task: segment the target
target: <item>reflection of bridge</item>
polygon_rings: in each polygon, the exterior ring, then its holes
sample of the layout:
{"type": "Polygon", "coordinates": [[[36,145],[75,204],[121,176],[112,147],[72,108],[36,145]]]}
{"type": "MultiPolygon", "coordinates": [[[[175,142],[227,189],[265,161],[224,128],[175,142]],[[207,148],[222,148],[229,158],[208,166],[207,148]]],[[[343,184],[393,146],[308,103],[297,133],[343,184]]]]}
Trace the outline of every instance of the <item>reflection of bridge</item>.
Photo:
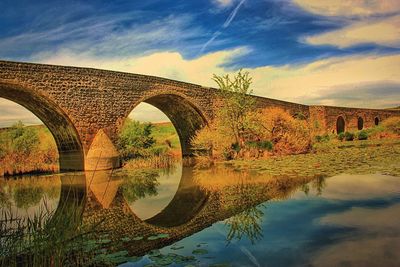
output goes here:
{"type": "MultiPolygon", "coordinates": [[[[24,106],[32,112],[44,122],[53,134],[59,150],[61,170],[72,170],[109,169],[119,164],[118,155],[114,147],[116,137],[122,123],[135,106],[142,102],[148,103],[158,108],[168,116],[174,125],[180,138],[183,156],[191,154],[190,140],[196,130],[208,123],[222,102],[217,90],[187,83],[149,76],[84,68],[58,66],[0,61],[0,97],[6,98],[24,106]]],[[[293,113],[300,112],[313,122],[317,122],[324,131],[331,131],[369,127],[394,114],[400,115],[400,111],[361,109],[315,106],[308,106],[259,97],[255,97],[259,107],[281,107],[293,113]],[[340,128],[336,126],[338,117],[343,124],[340,128]]]]}
{"type": "MultiPolygon", "coordinates": [[[[82,187],[76,186],[77,181],[76,176],[73,184],[66,182],[63,186],[62,192],[81,191],[83,187],[88,192],[82,218],[83,227],[89,227],[96,224],[96,230],[103,234],[108,234],[108,238],[112,240],[111,246],[113,250],[128,250],[130,255],[141,255],[151,250],[169,245],[206,228],[216,222],[223,220],[274,197],[278,191],[280,197],[287,195],[304,182],[299,180],[290,182],[286,180],[279,180],[257,179],[258,183],[242,183],[229,185],[224,190],[206,191],[203,184],[199,183],[192,169],[184,168],[178,189],[172,201],[158,214],[149,219],[142,221],[130,208],[122,193],[121,181],[108,178],[106,172],[99,172],[80,177],[86,181],[92,185],[82,187]],[[167,234],[162,238],[155,240],[147,239],[151,236],[156,236],[160,234],[167,234]],[[139,238],[144,237],[140,240],[134,240],[139,238]]],[[[62,194],[59,207],[71,207],[71,194],[62,194]]],[[[63,216],[59,211],[59,215],[63,216]]]]}

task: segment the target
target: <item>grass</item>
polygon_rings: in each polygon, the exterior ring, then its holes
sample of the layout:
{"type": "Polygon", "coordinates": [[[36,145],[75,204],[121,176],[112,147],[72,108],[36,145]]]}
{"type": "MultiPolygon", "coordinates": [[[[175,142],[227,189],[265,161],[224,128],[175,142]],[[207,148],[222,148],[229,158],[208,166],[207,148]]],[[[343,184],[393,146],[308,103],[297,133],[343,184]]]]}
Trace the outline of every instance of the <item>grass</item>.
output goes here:
{"type": "MultiPolygon", "coordinates": [[[[25,126],[37,132],[40,142],[33,152],[28,156],[18,153],[9,153],[0,158],[0,176],[9,176],[26,174],[49,173],[59,172],[58,155],[56,144],[52,135],[48,128],[43,125],[25,126]]],[[[159,151],[154,155],[144,158],[132,159],[125,164],[126,168],[160,168],[169,167],[181,157],[181,148],[179,138],[173,125],[171,122],[165,122],[163,123],[155,123],[152,134],[156,142],[152,147],[152,151],[159,151]]],[[[10,128],[0,128],[0,139],[5,134],[10,131],[10,128]]]]}
{"type": "Polygon", "coordinates": [[[252,160],[239,160],[228,162],[235,168],[239,170],[247,169],[260,173],[274,176],[303,177],[321,176],[328,177],[343,173],[355,174],[372,173],[378,173],[396,176],[400,176],[400,166],[399,162],[400,154],[400,139],[383,139],[381,140],[360,140],[349,142],[343,142],[337,141],[326,143],[322,143],[315,146],[312,153],[296,155],[280,156],[271,157],[266,159],[252,160]]]}
{"type": "Polygon", "coordinates": [[[161,123],[155,123],[152,135],[153,135],[156,141],[155,147],[159,147],[163,148],[168,147],[172,150],[174,154],[176,154],[180,155],[181,151],[180,141],[176,131],[172,123],[170,122],[165,122],[161,123]],[[169,142],[170,144],[172,146],[169,146],[169,142]]]}

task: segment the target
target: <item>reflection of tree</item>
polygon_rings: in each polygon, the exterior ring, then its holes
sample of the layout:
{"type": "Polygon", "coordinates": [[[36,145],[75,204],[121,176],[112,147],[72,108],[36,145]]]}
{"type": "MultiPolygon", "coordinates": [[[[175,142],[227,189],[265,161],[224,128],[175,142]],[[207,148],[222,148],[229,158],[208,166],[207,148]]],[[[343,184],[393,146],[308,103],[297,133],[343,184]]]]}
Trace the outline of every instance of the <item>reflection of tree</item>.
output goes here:
{"type": "Polygon", "coordinates": [[[5,192],[3,188],[0,187],[0,207],[5,207],[10,205],[10,196],[5,192]]]}
{"type": "Polygon", "coordinates": [[[326,186],[325,176],[319,175],[311,182],[312,187],[317,191],[317,194],[318,196],[321,195],[323,190],[326,186]]]}
{"type": "Polygon", "coordinates": [[[226,225],[228,225],[229,229],[227,236],[227,241],[230,242],[234,239],[241,240],[243,236],[247,238],[251,241],[252,245],[262,238],[262,230],[261,226],[262,218],[264,214],[261,210],[256,207],[258,206],[253,206],[238,214],[226,220],[226,225]]]}
{"type": "Polygon", "coordinates": [[[139,199],[144,198],[147,196],[155,196],[158,194],[157,189],[159,182],[156,180],[160,177],[157,171],[144,171],[142,172],[136,173],[125,178],[125,180],[122,186],[124,196],[129,203],[132,203],[139,199]]]}
{"type": "Polygon", "coordinates": [[[246,183],[245,179],[233,186],[231,186],[225,189],[226,199],[228,205],[228,209],[232,211],[235,215],[227,220],[225,224],[229,227],[229,231],[227,235],[227,241],[230,242],[234,239],[240,240],[244,237],[248,238],[251,242],[253,244],[262,238],[262,227],[261,229],[262,218],[264,214],[256,205],[260,202],[264,193],[263,187],[259,185],[246,183]]]}
{"type": "Polygon", "coordinates": [[[39,187],[31,186],[24,186],[22,187],[16,187],[14,191],[13,197],[15,203],[18,208],[28,208],[32,206],[36,205],[39,203],[43,196],[44,192],[43,188],[39,187]]]}

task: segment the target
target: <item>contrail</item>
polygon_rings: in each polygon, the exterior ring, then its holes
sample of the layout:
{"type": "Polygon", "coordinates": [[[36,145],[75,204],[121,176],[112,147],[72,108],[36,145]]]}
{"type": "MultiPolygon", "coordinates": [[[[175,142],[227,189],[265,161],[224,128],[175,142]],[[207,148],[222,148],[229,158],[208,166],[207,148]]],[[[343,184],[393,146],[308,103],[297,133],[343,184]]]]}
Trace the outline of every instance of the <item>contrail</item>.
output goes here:
{"type": "Polygon", "coordinates": [[[248,249],[243,246],[241,246],[239,247],[241,251],[245,254],[254,265],[258,267],[262,267],[261,266],[257,260],[254,256],[248,249]]]}
{"type": "Polygon", "coordinates": [[[227,28],[235,17],[241,6],[246,0],[241,0],[234,10],[231,13],[223,25],[223,28],[227,28]]]}
{"type": "MultiPolygon", "coordinates": [[[[246,0],[241,0],[235,8],[230,14],[224,23],[222,27],[224,29],[228,27],[233,20],[237,14],[240,8],[246,0]]],[[[216,31],[210,39],[204,44],[200,50],[199,54],[203,53],[204,51],[210,43],[211,44],[222,32],[220,31],[216,31]]]]}

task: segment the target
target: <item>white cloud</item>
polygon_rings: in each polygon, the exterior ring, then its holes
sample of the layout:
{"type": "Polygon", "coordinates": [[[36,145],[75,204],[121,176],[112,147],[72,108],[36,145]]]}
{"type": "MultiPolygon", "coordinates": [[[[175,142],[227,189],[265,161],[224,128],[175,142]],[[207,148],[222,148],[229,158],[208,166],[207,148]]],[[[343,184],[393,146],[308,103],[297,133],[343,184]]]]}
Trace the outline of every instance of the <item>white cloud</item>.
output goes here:
{"type": "Polygon", "coordinates": [[[357,16],[368,16],[373,15],[392,14],[400,11],[400,1],[396,0],[336,0],[332,1],[310,0],[292,0],[303,9],[309,12],[325,16],[344,16],[348,17],[357,16]]]}
{"type": "Polygon", "coordinates": [[[400,48],[400,1],[396,0],[345,0],[331,1],[309,0],[293,0],[298,6],[307,11],[315,14],[330,17],[338,17],[347,20],[348,24],[340,29],[304,38],[305,42],[314,45],[332,45],[340,48],[344,48],[362,44],[373,44],[397,48],[400,48]]]}
{"type": "Polygon", "coordinates": [[[391,47],[400,48],[400,15],[380,20],[369,20],[355,23],[341,29],[305,38],[306,42],[313,45],[331,45],[343,48],[360,44],[371,43],[391,47]]]}
{"type": "Polygon", "coordinates": [[[235,1],[236,0],[213,0],[212,2],[218,6],[221,7],[228,7],[232,5],[235,1]]]}

